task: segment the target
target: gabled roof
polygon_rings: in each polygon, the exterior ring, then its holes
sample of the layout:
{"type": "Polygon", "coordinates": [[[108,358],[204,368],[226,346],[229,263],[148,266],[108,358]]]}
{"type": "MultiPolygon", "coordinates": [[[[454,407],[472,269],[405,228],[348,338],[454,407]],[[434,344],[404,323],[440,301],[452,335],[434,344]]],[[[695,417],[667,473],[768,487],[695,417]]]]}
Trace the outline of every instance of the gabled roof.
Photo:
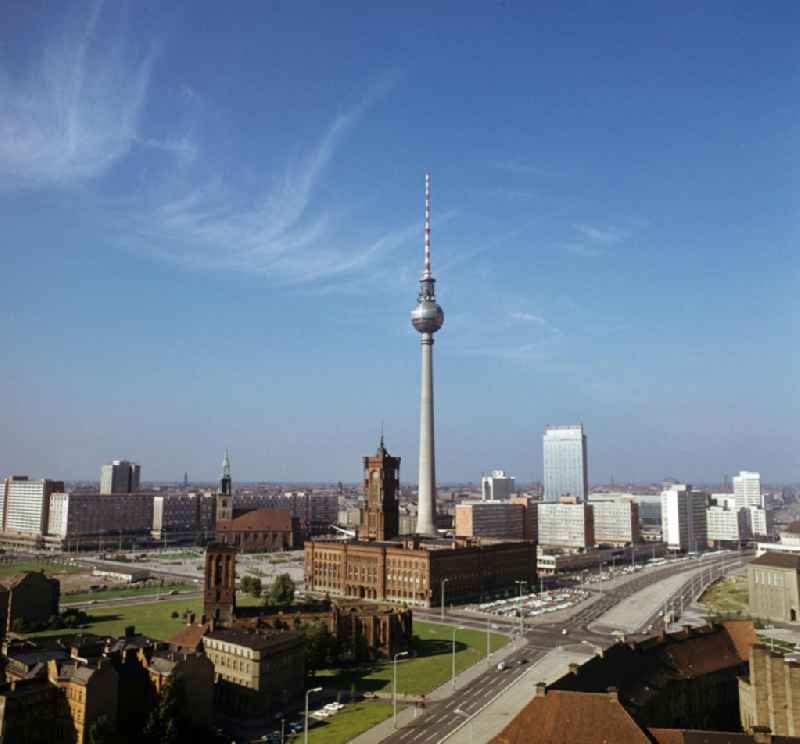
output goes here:
{"type": "Polygon", "coordinates": [[[751,561],[748,565],[752,565],[796,570],[800,570],[800,555],[785,553],[774,551],[768,551],[751,561]]]}
{"type": "Polygon", "coordinates": [[[168,640],[168,643],[183,649],[196,650],[200,645],[208,629],[206,625],[187,625],[168,640]]]}
{"type": "Polygon", "coordinates": [[[622,705],[607,693],[584,693],[550,690],[543,696],[534,697],[507,727],[492,740],[490,744],[653,744],[651,739],[622,705]]]}
{"type": "Polygon", "coordinates": [[[217,522],[217,531],[221,532],[234,531],[232,532],[247,531],[292,531],[292,518],[290,510],[285,508],[269,508],[265,507],[248,512],[231,520],[225,520],[217,522]]]}

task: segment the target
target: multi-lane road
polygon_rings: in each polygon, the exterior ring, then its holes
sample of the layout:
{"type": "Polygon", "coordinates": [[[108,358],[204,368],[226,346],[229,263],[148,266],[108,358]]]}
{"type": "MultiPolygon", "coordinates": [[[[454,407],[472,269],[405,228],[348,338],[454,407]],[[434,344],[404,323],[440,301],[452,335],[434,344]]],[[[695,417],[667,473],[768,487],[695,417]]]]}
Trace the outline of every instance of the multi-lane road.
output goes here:
{"type": "MultiPolygon", "coordinates": [[[[558,646],[587,643],[593,646],[607,647],[616,641],[613,635],[590,630],[589,626],[618,604],[651,585],[678,574],[697,571],[701,566],[710,566],[716,562],[718,567],[714,577],[718,577],[722,566],[719,556],[693,561],[682,561],[676,565],[637,574],[630,580],[607,589],[591,587],[598,596],[563,622],[539,624],[525,627],[523,639],[524,643],[505,659],[508,668],[500,671],[494,663],[484,672],[443,700],[427,703],[425,710],[411,722],[383,740],[391,744],[436,744],[443,740],[523,675],[530,665],[558,646]]],[[[697,596],[701,584],[694,575],[678,591],[675,602],[682,596],[687,605],[697,596]]],[[[486,620],[468,618],[460,614],[448,620],[469,627],[485,629],[486,620]]],[[[438,621],[439,612],[415,610],[415,616],[438,621]]],[[[731,556],[723,566],[727,572],[740,564],[731,556]]],[[[646,625],[653,625],[661,618],[657,609],[646,625]]],[[[671,598],[663,597],[661,608],[671,598]]],[[[704,571],[702,578],[704,584],[706,577],[704,571]]]]}

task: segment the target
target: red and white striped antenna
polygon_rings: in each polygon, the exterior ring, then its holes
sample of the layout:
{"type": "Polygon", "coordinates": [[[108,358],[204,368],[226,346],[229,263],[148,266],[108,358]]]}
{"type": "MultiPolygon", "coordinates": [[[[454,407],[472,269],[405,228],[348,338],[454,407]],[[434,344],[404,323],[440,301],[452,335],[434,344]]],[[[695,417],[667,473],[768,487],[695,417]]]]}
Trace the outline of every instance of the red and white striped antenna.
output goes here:
{"type": "Polygon", "coordinates": [[[425,173],[425,204],[424,227],[424,276],[428,277],[431,275],[430,258],[430,173],[425,173]]]}

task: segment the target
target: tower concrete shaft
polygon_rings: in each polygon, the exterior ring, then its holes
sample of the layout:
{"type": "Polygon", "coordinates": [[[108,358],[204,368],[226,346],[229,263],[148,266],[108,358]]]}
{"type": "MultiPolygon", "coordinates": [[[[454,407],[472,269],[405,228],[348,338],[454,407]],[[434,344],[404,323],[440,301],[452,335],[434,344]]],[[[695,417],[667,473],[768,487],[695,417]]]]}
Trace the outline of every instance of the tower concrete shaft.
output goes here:
{"type": "Polygon", "coordinates": [[[411,313],[412,326],[421,334],[422,365],[421,372],[420,425],[419,473],[418,482],[418,510],[417,533],[425,535],[435,535],[436,491],[435,464],[433,374],[433,334],[443,326],[444,314],[435,297],[435,280],[431,271],[430,232],[430,176],[426,173],[425,180],[424,260],[417,305],[411,313]]]}
{"type": "Polygon", "coordinates": [[[420,439],[418,485],[418,508],[417,533],[427,535],[436,535],[435,520],[436,500],[435,450],[434,421],[433,364],[433,347],[434,341],[432,333],[423,333],[421,340],[422,363],[421,369],[420,426],[420,439]]]}

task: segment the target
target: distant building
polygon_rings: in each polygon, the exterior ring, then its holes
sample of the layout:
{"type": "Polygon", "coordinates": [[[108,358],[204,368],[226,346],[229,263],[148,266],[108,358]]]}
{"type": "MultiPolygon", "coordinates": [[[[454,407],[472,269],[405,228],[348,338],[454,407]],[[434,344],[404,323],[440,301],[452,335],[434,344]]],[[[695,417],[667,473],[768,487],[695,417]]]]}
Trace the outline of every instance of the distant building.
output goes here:
{"type": "Polygon", "coordinates": [[[580,501],[585,500],[588,492],[587,442],[582,424],[575,426],[553,426],[546,427],[543,438],[544,492],[544,502],[557,502],[561,496],[576,496],[580,501]]]}
{"type": "Polygon", "coordinates": [[[481,537],[506,538],[520,540],[525,539],[525,523],[526,507],[521,504],[515,504],[508,501],[487,500],[484,501],[465,502],[457,505],[455,509],[455,536],[460,537],[481,537]]]}
{"type": "Polygon", "coordinates": [[[632,501],[636,503],[638,507],[640,526],[656,526],[661,527],[661,494],[647,494],[618,491],[592,491],[587,498],[588,502],[593,504],[598,501],[610,501],[621,502],[632,501]]]}
{"type": "Polygon", "coordinates": [[[302,696],[305,682],[305,636],[302,632],[250,631],[231,628],[220,628],[206,633],[203,640],[205,652],[213,664],[216,676],[216,702],[223,711],[234,716],[260,717],[270,712],[285,710],[289,704],[295,702],[302,696]]]}
{"type": "Polygon", "coordinates": [[[774,552],[768,552],[752,560],[747,566],[749,605],[750,612],[753,617],[763,620],[797,624],[800,620],[800,555],[774,552]]]}
{"type": "Polygon", "coordinates": [[[64,491],[64,482],[47,479],[31,480],[26,476],[11,476],[0,482],[0,507],[2,511],[2,532],[26,533],[37,536],[43,534],[47,529],[50,495],[55,492],[64,491]]]}
{"type": "Polygon", "coordinates": [[[530,496],[524,495],[522,496],[512,496],[509,501],[513,504],[517,504],[521,505],[525,508],[524,519],[523,540],[536,542],[538,539],[538,507],[541,502],[537,499],[530,496]]]}
{"type": "Polygon", "coordinates": [[[703,492],[693,490],[689,484],[674,484],[661,493],[662,508],[662,538],[671,550],[693,552],[705,549],[707,545],[707,495],[703,492]]]}
{"type": "Polygon", "coordinates": [[[747,539],[749,535],[748,510],[730,507],[727,501],[725,506],[717,505],[712,505],[707,508],[706,518],[707,522],[707,540],[709,546],[731,545],[738,544],[747,539]]]}
{"type": "Polygon", "coordinates": [[[593,506],[587,503],[578,502],[576,497],[562,497],[558,503],[546,502],[538,504],[538,542],[541,546],[554,547],[576,550],[587,550],[595,544],[593,506]]]}
{"type": "Polygon", "coordinates": [[[772,534],[773,526],[773,519],[772,512],[763,508],[754,506],[750,506],[746,510],[748,522],[748,530],[750,535],[754,537],[766,537],[772,534]]]}
{"type": "Polygon", "coordinates": [[[591,506],[593,515],[594,535],[594,542],[599,545],[623,545],[641,542],[640,528],[639,505],[631,499],[625,500],[613,500],[605,501],[592,499],[591,506]]]}
{"type": "Polygon", "coordinates": [[[100,493],[105,495],[112,494],[137,493],[140,488],[140,465],[124,460],[114,460],[109,464],[104,464],[101,468],[100,493]]]}
{"type": "Polygon", "coordinates": [[[735,501],[738,508],[757,507],[763,507],[761,496],[761,485],[760,472],[741,471],[738,475],[733,477],[733,484],[735,501]]]}
{"type": "Polygon", "coordinates": [[[217,495],[210,491],[157,495],[153,497],[153,511],[152,534],[155,539],[175,534],[199,535],[212,533],[216,520],[217,495]]]}
{"type": "Polygon", "coordinates": [[[48,541],[54,543],[51,547],[66,548],[71,541],[75,544],[97,544],[103,536],[109,545],[117,536],[139,534],[148,535],[152,532],[154,524],[154,493],[127,493],[107,494],[80,492],[63,492],[63,485],[60,491],[50,495],[46,530],[48,541]]]}
{"type": "Polygon", "coordinates": [[[488,475],[482,476],[481,483],[481,488],[482,498],[484,501],[505,500],[511,498],[515,491],[515,480],[512,476],[507,476],[503,470],[494,470],[488,475]]]}

